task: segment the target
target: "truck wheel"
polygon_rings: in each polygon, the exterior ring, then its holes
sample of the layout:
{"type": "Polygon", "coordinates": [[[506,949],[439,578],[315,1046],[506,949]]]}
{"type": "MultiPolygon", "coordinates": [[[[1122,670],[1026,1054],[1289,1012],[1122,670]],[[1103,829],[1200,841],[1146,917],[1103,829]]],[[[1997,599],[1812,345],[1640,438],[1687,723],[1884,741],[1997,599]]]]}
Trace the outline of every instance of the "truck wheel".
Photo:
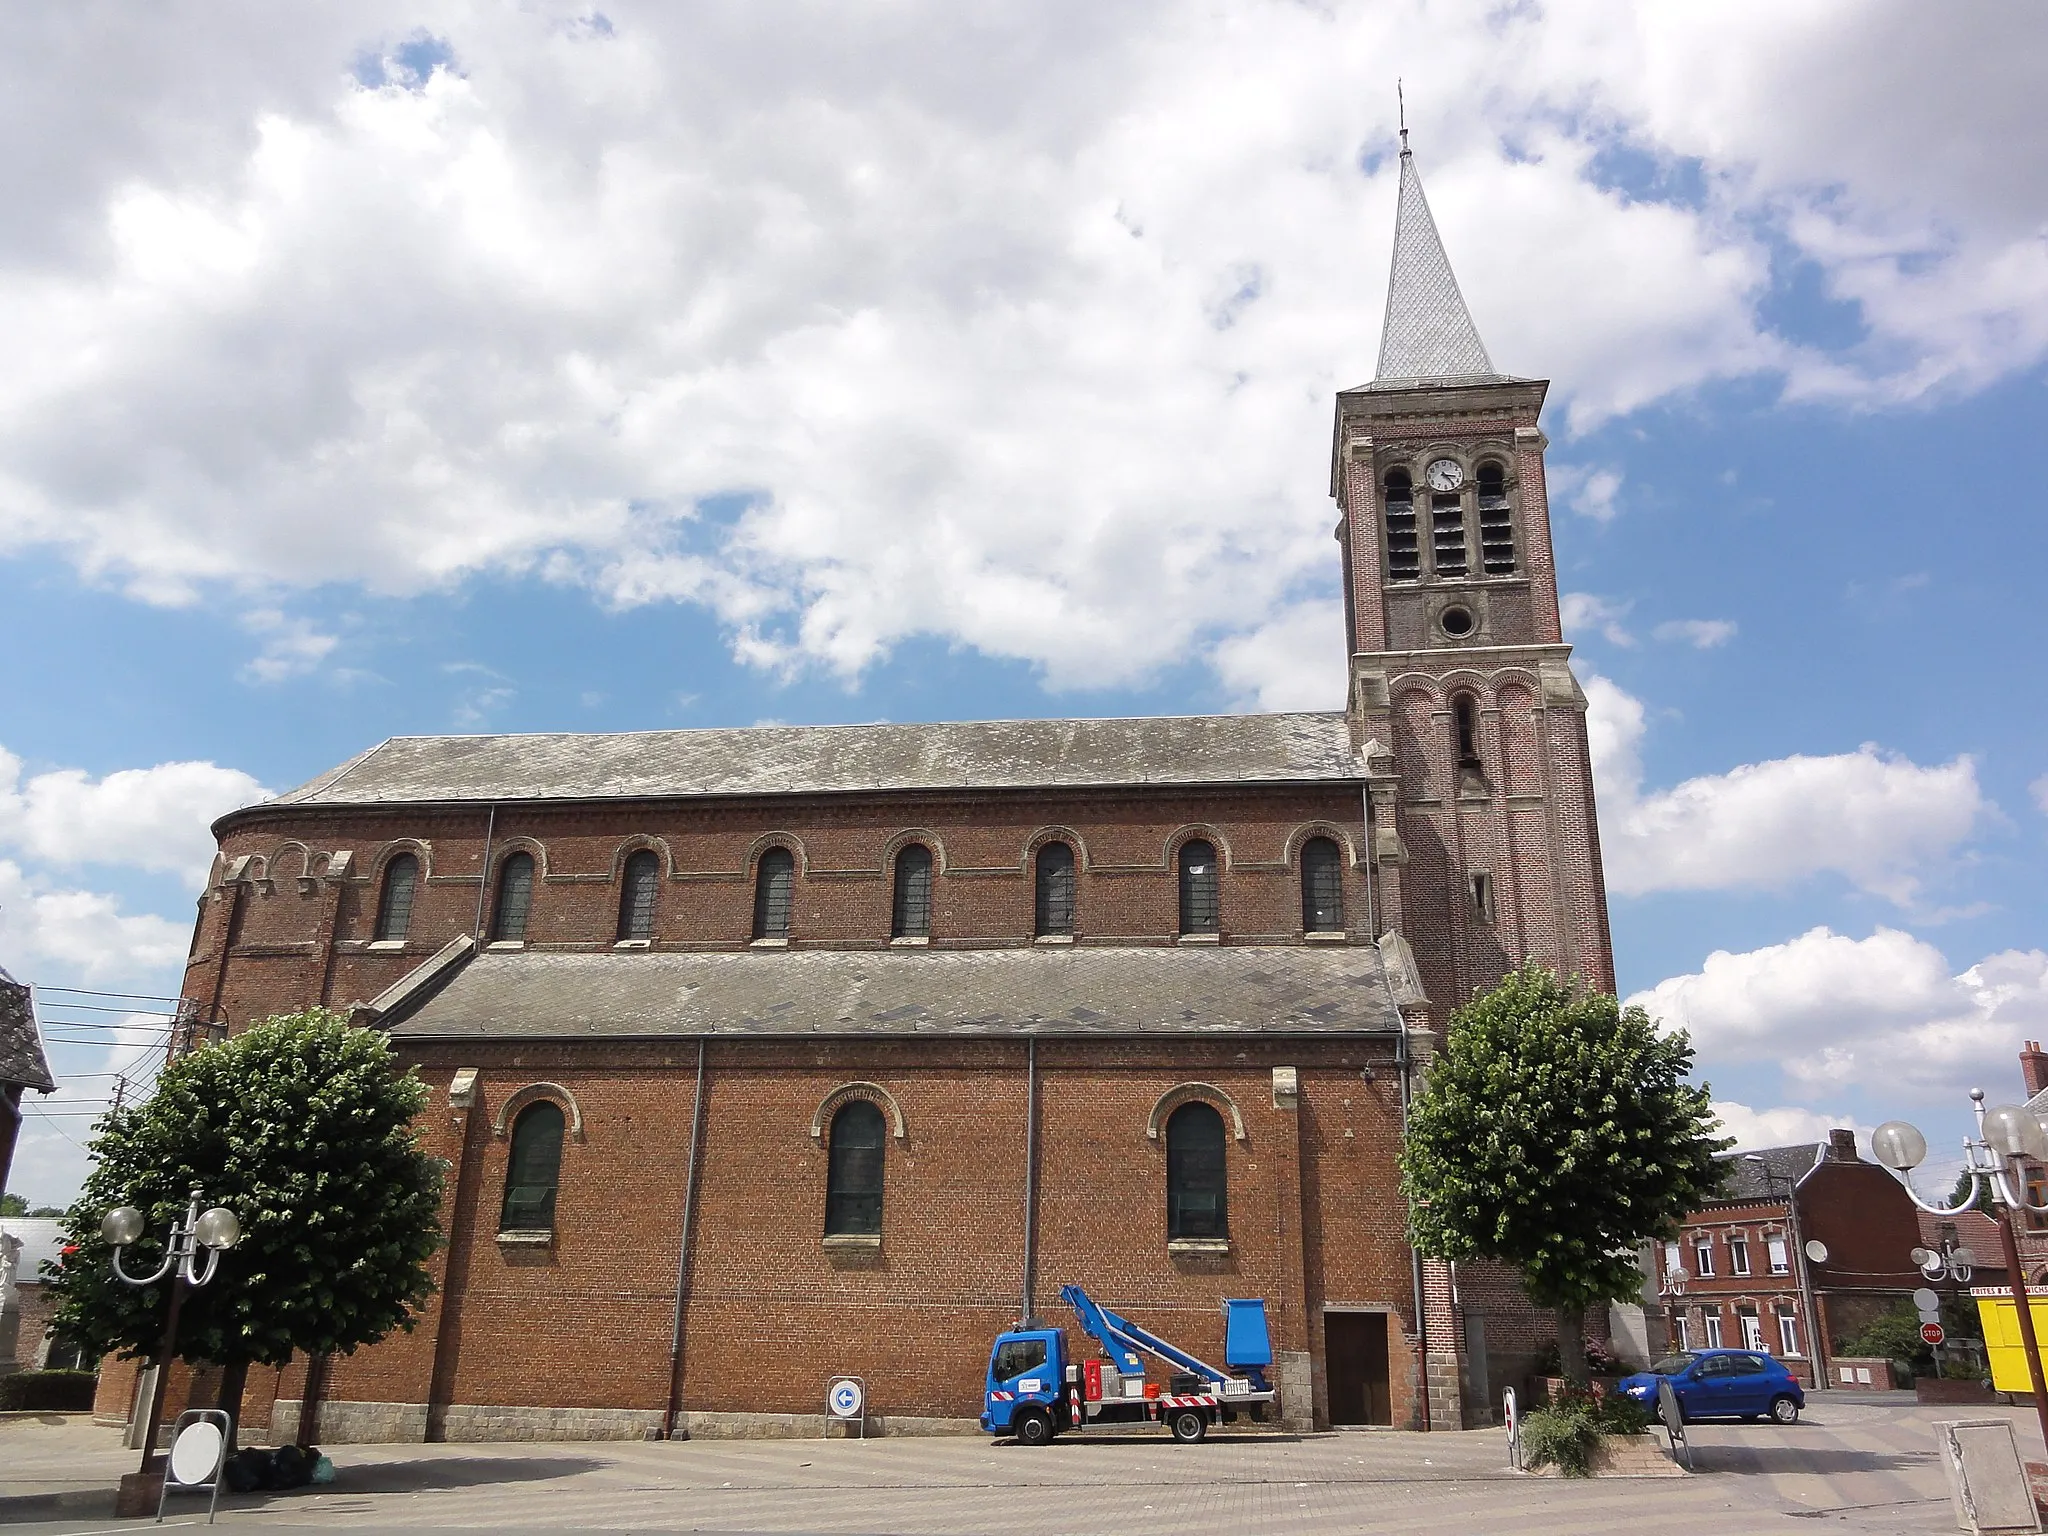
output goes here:
{"type": "Polygon", "coordinates": [[[1176,1441],[1189,1444],[1198,1443],[1205,1438],[1208,1424],[1206,1415],[1197,1410],[1185,1409],[1175,1412],[1170,1421],[1171,1434],[1176,1441]]]}
{"type": "Polygon", "coordinates": [[[1041,1446],[1049,1444],[1053,1437],[1053,1430],[1049,1419],[1042,1413],[1032,1412],[1018,1416],[1014,1423],[1014,1432],[1017,1443],[1024,1446],[1041,1446]]]}

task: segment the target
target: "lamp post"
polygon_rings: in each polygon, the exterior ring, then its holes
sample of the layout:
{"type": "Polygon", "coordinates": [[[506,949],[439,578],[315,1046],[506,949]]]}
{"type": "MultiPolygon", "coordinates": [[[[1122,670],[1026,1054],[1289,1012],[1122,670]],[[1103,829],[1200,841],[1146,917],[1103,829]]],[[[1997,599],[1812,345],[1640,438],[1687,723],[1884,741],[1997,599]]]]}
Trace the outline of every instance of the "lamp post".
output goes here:
{"type": "Polygon", "coordinates": [[[1758,1154],[1746,1154],[1744,1160],[1756,1165],[1765,1180],[1767,1191],[1772,1189],[1776,1180],[1783,1179],[1786,1184],[1787,1223],[1792,1262],[1804,1313],[1808,1348],[1816,1389],[1825,1389],[1827,1381],[1822,1329],[1811,1288],[1808,1258],[1799,1221],[1797,1201],[1797,1179],[1770,1168],[1766,1159],[1758,1154]]]}
{"type": "Polygon", "coordinates": [[[1985,1110],[1983,1090],[1970,1090],[1978,1135],[1964,1138],[1964,1175],[1971,1183],[1966,1196],[1958,1204],[1943,1207],[1921,1200],[1905,1176],[1926,1158],[1927,1140],[1914,1126],[1902,1121],[1885,1122],[1872,1135],[1873,1154],[1880,1163],[1894,1170],[1916,1207],[1935,1215],[1952,1216],[1983,1201],[1995,1211],[2044,1445],[2048,1445],[2048,1393],[2012,1220],[2013,1210],[2048,1211],[2048,1204],[2034,1205],[2023,1197],[2024,1181],[2017,1177],[2013,1163],[2022,1157],[2048,1162],[2048,1127],[2025,1109],[2011,1105],[1985,1110]]]}
{"type": "MultiPolygon", "coordinates": [[[[156,1374],[144,1432],[142,1463],[135,1477],[145,1486],[160,1476],[156,1444],[184,1294],[209,1283],[217,1270],[220,1254],[240,1241],[241,1227],[232,1211],[218,1206],[200,1212],[201,1190],[193,1188],[183,1220],[173,1222],[161,1264],[146,1278],[129,1274],[122,1265],[122,1250],[142,1237],[147,1223],[141,1210],[129,1205],[110,1210],[102,1220],[101,1234],[112,1246],[112,1269],[119,1280],[138,1289],[152,1285],[168,1276],[172,1277],[164,1331],[155,1360],[156,1374]],[[200,1249],[206,1250],[203,1267],[200,1262],[200,1249]]],[[[124,1503],[130,1479],[124,1479],[124,1503]]]]}

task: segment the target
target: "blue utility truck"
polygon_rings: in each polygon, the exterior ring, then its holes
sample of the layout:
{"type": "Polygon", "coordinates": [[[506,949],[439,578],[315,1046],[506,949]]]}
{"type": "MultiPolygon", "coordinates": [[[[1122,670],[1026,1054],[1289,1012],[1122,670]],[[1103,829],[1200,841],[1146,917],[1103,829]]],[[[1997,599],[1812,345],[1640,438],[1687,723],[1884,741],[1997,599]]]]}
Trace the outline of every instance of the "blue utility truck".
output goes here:
{"type": "Polygon", "coordinates": [[[1080,1361],[1072,1352],[1064,1328],[1024,1327],[997,1335],[988,1362],[981,1427],[993,1435],[1013,1435],[1021,1445],[1047,1445],[1057,1434],[1112,1423],[1163,1423],[1177,1442],[1198,1443],[1213,1423],[1231,1423],[1241,1414],[1260,1421],[1277,1397],[1264,1374],[1273,1359],[1263,1299],[1225,1299],[1225,1369],[1218,1369],[1094,1301],[1080,1285],[1066,1285],[1060,1292],[1086,1333],[1100,1344],[1104,1356],[1080,1361]],[[1173,1373],[1164,1385],[1146,1382],[1144,1354],[1164,1362],[1173,1373]]]}

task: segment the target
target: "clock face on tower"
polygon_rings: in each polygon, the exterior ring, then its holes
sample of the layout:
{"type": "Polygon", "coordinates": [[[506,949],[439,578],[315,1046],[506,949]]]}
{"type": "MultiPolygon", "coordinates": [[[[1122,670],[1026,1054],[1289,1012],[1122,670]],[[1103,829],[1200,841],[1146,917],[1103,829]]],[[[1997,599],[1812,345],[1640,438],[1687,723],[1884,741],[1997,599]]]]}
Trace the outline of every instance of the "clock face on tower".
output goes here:
{"type": "Polygon", "coordinates": [[[1428,465],[1425,472],[1426,483],[1433,490],[1444,492],[1454,491],[1460,487],[1464,478],[1462,467],[1454,460],[1444,458],[1435,460],[1428,465]]]}

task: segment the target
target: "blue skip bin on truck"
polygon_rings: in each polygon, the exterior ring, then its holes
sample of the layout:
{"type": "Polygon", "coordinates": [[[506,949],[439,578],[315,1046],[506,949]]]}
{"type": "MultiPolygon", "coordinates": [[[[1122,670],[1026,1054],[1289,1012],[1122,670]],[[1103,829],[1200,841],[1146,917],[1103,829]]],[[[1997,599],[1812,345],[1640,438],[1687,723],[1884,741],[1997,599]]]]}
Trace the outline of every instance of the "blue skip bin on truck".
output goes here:
{"type": "Polygon", "coordinates": [[[1199,1443],[1212,1424],[1233,1422],[1240,1414],[1261,1421],[1277,1396],[1264,1374],[1273,1361],[1263,1299],[1225,1299],[1225,1369],[1218,1369],[1094,1301],[1080,1285],[1066,1285],[1061,1292],[1085,1332],[1103,1348],[1102,1358],[1075,1359],[1065,1329],[1025,1327],[999,1334],[988,1362],[981,1427],[993,1435],[1013,1435],[1021,1445],[1045,1445],[1057,1434],[1111,1423],[1163,1423],[1177,1442],[1199,1443]],[[1164,1390],[1146,1382],[1144,1354],[1163,1361],[1173,1373],[1164,1390]]]}

